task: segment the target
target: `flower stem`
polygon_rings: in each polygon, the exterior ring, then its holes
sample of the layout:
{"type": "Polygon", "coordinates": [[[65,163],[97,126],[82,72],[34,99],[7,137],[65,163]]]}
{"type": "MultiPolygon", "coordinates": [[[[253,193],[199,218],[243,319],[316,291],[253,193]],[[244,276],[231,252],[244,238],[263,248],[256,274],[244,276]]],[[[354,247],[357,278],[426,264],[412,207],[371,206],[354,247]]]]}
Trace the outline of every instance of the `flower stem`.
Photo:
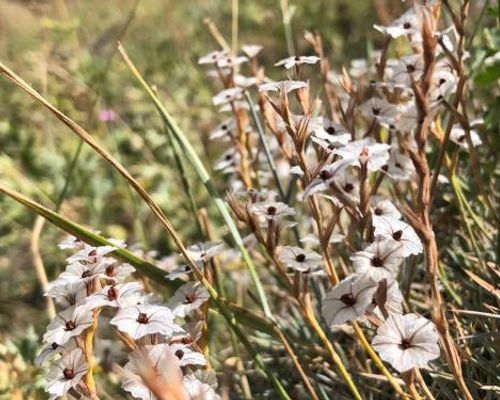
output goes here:
{"type": "Polygon", "coordinates": [[[91,399],[98,399],[97,391],[93,374],[94,365],[93,348],[93,341],[95,333],[97,329],[98,322],[97,322],[100,309],[93,310],[93,321],[91,326],[86,332],[84,342],[84,349],[86,361],[88,366],[88,370],[83,379],[89,391],[89,395],[91,399]]]}
{"type": "Polygon", "coordinates": [[[355,399],[360,400],[362,397],[339,355],[336,351],[315,317],[310,301],[309,295],[307,295],[303,304],[303,309],[305,317],[309,324],[317,334],[321,341],[325,346],[333,362],[338,369],[342,377],[355,399]]]}

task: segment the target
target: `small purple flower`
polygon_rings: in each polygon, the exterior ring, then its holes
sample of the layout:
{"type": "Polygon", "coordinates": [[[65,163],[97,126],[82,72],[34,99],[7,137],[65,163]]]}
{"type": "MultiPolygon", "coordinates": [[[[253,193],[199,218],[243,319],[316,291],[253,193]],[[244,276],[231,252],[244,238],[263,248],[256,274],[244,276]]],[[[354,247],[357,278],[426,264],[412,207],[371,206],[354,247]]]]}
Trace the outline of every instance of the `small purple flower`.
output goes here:
{"type": "Polygon", "coordinates": [[[117,116],[116,112],[111,109],[107,108],[104,108],[99,110],[99,120],[103,122],[111,122],[115,120],[117,116]]]}

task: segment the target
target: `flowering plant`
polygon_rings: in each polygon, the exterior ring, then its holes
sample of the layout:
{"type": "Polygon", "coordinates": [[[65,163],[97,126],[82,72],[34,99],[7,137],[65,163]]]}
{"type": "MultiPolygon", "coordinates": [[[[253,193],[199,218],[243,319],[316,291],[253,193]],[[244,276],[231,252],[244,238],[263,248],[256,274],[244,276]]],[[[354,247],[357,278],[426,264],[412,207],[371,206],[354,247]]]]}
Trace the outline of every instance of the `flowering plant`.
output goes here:
{"type": "MultiPolygon", "coordinates": [[[[450,189],[459,201],[472,243],[475,239],[468,216],[489,236],[468,205],[456,176],[460,163],[470,157],[476,176],[481,171],[476,152],[483,143],[479,129],[481,117],[469,100],[467,34],[468,0],[462,0],[459,11],[446,0],[415,0],[400,17],[386,24],[373,26],[384,44],[381,50],[371,51],[367,60],[355,60],[341,71],[331,68],[319,32],[306,32],[303,38],[306,55],[295,54],[286,7],[282,6],[290,53],[270,66],[278,80],[270,79],[260,60],[267,49],[259,45],[229,46],[214,24],[207,25],[219,47],[198,59],[215,89],[211,102],[222,117],[207,136],[219,152],[211,175],[190,142],[162,104],[156,91],[147,83],[120,43],[117,50],[161,116],[189,204],[198,238],[188,246],[168,214],[136,178],[92,136],[1,63],[0,72],[38,101],[108,162],[147,205],[178,250],[163,258],[89,230],[1,185],[0,190],[72,234],[58,246],[72,252],[58,277],[46,285],[45,293],[54,314],[43,335],[37,364],[47,369],[45,390],[51,399],[63,397],[99,399],[105,392],[98,383],[106,376],[130,396],[140,399],[298,398],[326,399],[335,397],[361,399],[390,393],[390,397],[421,399],[449,395],[472,400],[480,388],[464,371],[467,349],[457,343],[457,332],[463,337],[459,320],[450,314],[448,299],[454,292],[446,278],[433,210],[441,195],[450,189]],[[185,166],[187,160],[205,188],[220,219],[199,208],[185,166]],[[441,395],[439,379],[446,379],[454,382],[441,395]],[[218,191],[224,183],[225,197],[218,191]]],[[[475,175],[485,207],[496,221],[490,196],[475,175]]],[[[116,121],[119,115],[106,109],[103,121],[116,121]]]]}

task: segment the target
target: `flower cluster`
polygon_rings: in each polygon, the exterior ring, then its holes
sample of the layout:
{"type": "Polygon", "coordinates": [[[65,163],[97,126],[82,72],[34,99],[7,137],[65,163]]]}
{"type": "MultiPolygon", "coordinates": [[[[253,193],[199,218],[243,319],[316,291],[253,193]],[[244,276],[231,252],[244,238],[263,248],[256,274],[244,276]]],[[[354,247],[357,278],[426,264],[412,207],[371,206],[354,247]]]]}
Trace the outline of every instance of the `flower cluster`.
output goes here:
{"type": "MultiPolygon", "coordinates": [[[[155,399],[158,387],[172,399],[216,399],[213,374],[207,367],[207,361],[198,343],[201,337],[205,318],[201,308],[209,299],[208,293],[200,283],[188,282],[179,287],[165,305],[152,294],[146,292],[142,283],[130,279],[136,268],[128,264],[118,262],[109,255],[119,247],[125,247],[122,242],[111,240],[113,246],[93,247],[74,237],[69,237],[60,244],[60,248],[76,251],[67,260],[66,268],[49,286],[46,295],[52,297],[61,310],[49,324],[43,338],[45,346],[37,358],[37,363],[41,364],[48,360],[52,361],[47,377],[46,390],[52,399],[70,394],[77,398],[82,397],[97,398],[97,391],[92,374],[92,369],[98,357],[94,352],[110,334],[115,333],[117,343],[121,341],[128,352],[128,362],[121,368],[122,388],[135,398],[147,400],[155,399]]],[[[119,363],[119,357],[111,362],[119,363]]]]}
{"type": "MultiPolygon", "coordinates": [[[[311,276],[327,277],[334,286],[321,301],[321,313],[326,324],[331,327],[355,320],[365,321],[379,330],[371,342],[382,358],[400,372],[426,366],[428,361],[439,358],[438,333],[431,320],[413,313],[404,314],[405,305],[398,281],[407,264],[418,265],[422,263],[424,250],[423,237],[428,242],[434,240],[428,217],[422,210],[429,201],[429,191],[446,179],[438,179],[439,171],[431,171],[426,156],[430,137],[441,143],[449,139],[457,145],[456,151],[481,145],[479,134],[470,128],[480,123],[460,120],[445,134],[436,122],[441,113],[451,110],[451,99],[458,89],[460,70],[457,63],[467,55],[460,46],[456,30],[449,28],[439,31],[436,20],[438,2],[429,1],[424,4],[417,2],[400,17],[387,26],[374,25],[389,44],[391,39],[406,40],[407,53],[391,59],[388,45],[383,51],[374,51],[370,60],[356,60],[340,73],[329,69],[319,35],[307,32],[304,38],[318,55],[288,57],[275,63],[275,67],[283,67],[287,78],[279,82],[269,79],[258,62],[259,46],[244,46],[245,56],[232,56],[222,50],[200,58],[200,63],[213,67],[208,73],[222,89],[212,99],[225,119],[210,134],[210,140],[224,143],[226,149],[214,165],[214,169],[228,175],[229,189],[228,202],[238,220],[251,231],[256,242],[263,246],[282,279],[301,306],[307,292],[307,283],[311,276]],[[344,245],[351,249],[350,266],[341,262],[342,274],[337,271],[331,257],[344,245]],[[322,92],[318,93],[305,74],[318,64],[322,92]],[[415,208],[416,195],[423,204],[415,208]],[[296,243],[282,244],[291,239],[296,243]],[[246,70],[251,76],[241,75],[246,70]]],[[[432,286],[437,287],[435,273],[427,266],[432,286]]],[[[433,292],[441,307],[442,303],[437,289],[433,292]]]]}

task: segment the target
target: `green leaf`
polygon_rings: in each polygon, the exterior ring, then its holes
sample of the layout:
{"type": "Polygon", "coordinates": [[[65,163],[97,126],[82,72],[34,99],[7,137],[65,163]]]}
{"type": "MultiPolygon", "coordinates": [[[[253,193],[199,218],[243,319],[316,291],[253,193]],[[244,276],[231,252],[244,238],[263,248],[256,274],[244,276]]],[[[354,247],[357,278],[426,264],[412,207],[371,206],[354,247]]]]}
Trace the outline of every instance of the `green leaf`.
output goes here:
{"type": "Polygon", "coordinates": [[[486,68],[477,75],[474,80],[477,85],[484,87],[488,86],[494,83],[500,79],[500,64],[496,64],[486,68]]]}

